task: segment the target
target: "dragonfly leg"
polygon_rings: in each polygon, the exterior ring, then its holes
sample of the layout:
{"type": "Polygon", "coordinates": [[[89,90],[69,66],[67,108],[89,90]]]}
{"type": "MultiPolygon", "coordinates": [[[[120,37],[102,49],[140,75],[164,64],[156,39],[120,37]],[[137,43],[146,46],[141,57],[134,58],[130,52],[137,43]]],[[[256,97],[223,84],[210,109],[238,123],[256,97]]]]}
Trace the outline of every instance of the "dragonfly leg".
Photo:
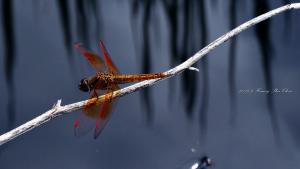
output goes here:
{"type": "Polygon", "coordinates": [[[108,98],[109,102],[112,102],[113,90],[110,88],[108,88],[108,92],[109,96],[108,95],[109,99],[108,98]]]}
{"type": "Polygon", "coordinates": [[[93,90],[93,95],[96,96],[97,100],[98,98],[99,97],[97,92],[95,91],[97,90],[93,90]]]}
{"type": "MultiPolygon", "coordinates": [[[[97,92],[95,91],[97,90],[93,90],[91,91],[92,93],[92,98],[96,98],[98,101],[98,97],[99,97],[97,92]]],[[[91,102],[93,103],[89,103],[92,105],[93,105],[97,102],[91,102]]]]}
{"type": "Polygon", "coordinates": [[[111,90],[110,95],[110,100],[108,101],[112,102],[113,92],[115,91],[111,90]]]}
{"type": "Polygon", "coordinates": [[[112,102],[113,97],[112,99],[113,96],[113,92],[114,92],[112,88],[112,86],[111,88],[109,84],[108,86],[110,87],[107,88],[108,94],[111,94],[107,97],[109,97],[108,101],[109,99],[109,102],[112,102]]]}

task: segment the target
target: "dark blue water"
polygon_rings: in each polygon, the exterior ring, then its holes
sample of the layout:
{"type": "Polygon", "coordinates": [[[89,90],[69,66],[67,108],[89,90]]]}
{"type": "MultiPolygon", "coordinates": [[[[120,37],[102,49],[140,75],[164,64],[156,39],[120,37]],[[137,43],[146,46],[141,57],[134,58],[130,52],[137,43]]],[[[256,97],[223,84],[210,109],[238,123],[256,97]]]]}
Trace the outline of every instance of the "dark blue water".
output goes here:
{"type": "MultiPolygon", "coordinates": [[[[271,67],[272,89],[289,89],[289,93],[272,93],[273,104],[271,115],[275,112],[279,129],[272,129],[270,110],[268,106],[268,94],[256,91],[261,88],[266,91],[261,46],[253,28],[239,35],[236,47],[235,72],[236,86],[233,91],[229,91],[229,41],[207,55],[206,65],[201,62],[197,66],[202,72],[187,72],[190,82],[182,83],[181,75],[159,83],[150,88],[150,102],[146,105],[147,96],[140,91],[120,98],[112,118],[98,139],[94,140],[91,133],[79,138],[73,136],[73,122],[79,112],[75,112],[55,119],[19,137],[0,148],[0,168],[102,168],[106,169],[127,168],[183,168],[205,155],[211,157],[214,163],[213,168],[273,168],[299,168],[299,136],[300,84],[299,73],[300,11],[291,11],[289,16],[281,15],[272,18],[268,28],[272,45],[269,63],[271,67]],[[203,72],[206,72],[208,85],[204,90],[208,90],[207,107],[206,130],[199,119],[203,95],[203,72]],[[192,88],[190,83],[195,83],[197,91],[192,95],[195,100],[191,111],[185,107],[190,98],[186,93],[192,88]],[[233,110],[231,106],[232,92],[235,94],[236,106],[235,124],[230,122],[233,110]],[[252,89],[256,92],[241,92],[252,89]],[[289,22],[285,22],[288,16],[289,22]],[[147,105],[153,109],[147,109],[147,105]]],[[[123,73],[160,72],[172,67],[172,53],[170,40],[172,28],[162,1],[155,1],[151,9],[148,39],[145,39],[143,25],[147,23],[144,17],[147,1],[140,2],[137,14],[132,16],[133,1],[98,1],[97,9],[99,18],[95,18],[90,3],[85,3],[85,19],[81,20],[81,24],[86,24],[84,29],[78,20],[77,1],[68,1],[69,17],[69,32],[72,36],[71,44],[63,42],[65,38],[57,1],[14,1],[12,5],[15,43],[15,58],[13,66],[12,82],[7,83],[5,65],[5,46],[4,29],[1,25],[0,48],[0,133],[8,131],[10,126],[16,127],[48,110],[58,99],[62,99],[62,104],[68,104],[86,99],[88,95],[79,91],[77,87],[79,80],[94,73],[88,64],[71,46],[73,42],[84,42],[90,49],[100,52],[97,46],[98,40],[102,39],[116,64],[123,73]],[[10,120],[8,104],[12,91],[7,87],[14,83],[14,107],[15,118],[10,120]],[[149,40],[149,61],[145,61],[145,42],[149,40]],[[68,44],[70,49],[68,58],[68,44]],[[147,68],[144,63],[152,67],[147,68]]],[[[206,45],[229,30],[229,1],[205,1],[206,27],[206,45]]],[[[176,52],[190,55],[201,48],[201,41],[197,40],[200,28],[196,23],[190,26],[188,52],[176,52]]],[[[253,17],[253,3],[240,1],[238,5],[236,25],[253,17]]],[[[180,18],[184,10],[184,2],[179,2],[177,11],[180,18]]],[[[280,6],[279,2],[271,2],[268,7],[273,8],[280,6]]],[[[182,61],[185,57],[177,59],[174,63],[182,61]]],[[[180,20],[178,25],[185,24],[184,20],[180,20]]],[[[181,26],[178,37],[182,38],[181,26]]]]}

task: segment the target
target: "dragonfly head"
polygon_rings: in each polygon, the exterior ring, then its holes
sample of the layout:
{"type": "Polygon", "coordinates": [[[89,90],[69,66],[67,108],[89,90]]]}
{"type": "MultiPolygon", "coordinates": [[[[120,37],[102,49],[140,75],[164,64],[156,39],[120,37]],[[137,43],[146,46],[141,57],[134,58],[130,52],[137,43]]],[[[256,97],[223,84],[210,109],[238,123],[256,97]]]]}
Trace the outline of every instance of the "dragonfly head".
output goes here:
{"type": "Polygon", "coordinates": [[[80,90],[84,92],[88,92],[90,89],[88,81],[89,80],[85,78],[81,80],[78,86],[80,90]]]}

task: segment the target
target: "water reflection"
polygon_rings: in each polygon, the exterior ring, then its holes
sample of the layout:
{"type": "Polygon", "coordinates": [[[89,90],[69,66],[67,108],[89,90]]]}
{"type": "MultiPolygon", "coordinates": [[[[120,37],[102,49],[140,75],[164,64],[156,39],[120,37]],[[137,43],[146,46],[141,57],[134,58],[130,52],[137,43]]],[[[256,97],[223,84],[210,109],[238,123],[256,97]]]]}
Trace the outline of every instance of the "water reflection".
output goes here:
{"type": "MultiPolygon", "coordinates": [[[[267,90],[272,90],[273,88],[272,72],[271,68],[272,54],[273,56],[272,42],[270,38],[270,20],[266,20],[255,27],[255,31],[260,48],[261,52],[261,61],[263,70],[263,74],[265,82],[265,86],[267,90]]],[[[266,95],[267,99],[267,105],[273,131],[273,132],[277,138],[279,134],[278,125],[278,121],[275,109],[274,108],[274,100],[273,95],[266,95]]],[[[270,9],[269,5],[267,1],[256,0],[254,3],[254,8],[253,8],[255,16],[257,16],[262,14],[270,10],[270,9]]]]}
{"type": "Polygon", "coordinates": [[[58,9],[61,23],[62,30],[62,34],[64,38],[64,43],[65,47],[67,50],[69,57],[69,59],[71,59],[70,55],[72,50],[71,51],[72,43],[72,37],[70,21],[69,10],[69,4],[67,0],[57,0],[56,4],[57,4],[58,9]]]}
{"type": "MultiPolygon", "coordinates": [[[[235,124],[236,120],[237,113],[236,106],[236,78],[235,80],[236,72],[236,49],[237,41],[238,37],[233,37],[230,42],[229,51],[229,64],[228,68],[229,80],[228,78],[229,86],[229,92],[231,100],[230,99],[231,107],[230,122],[233,126],[235,124]]],[[[236,0],[230,0],[229,11],[230,18],[229,18],[230,30],[237,26],[237,4],[236,0]]]]}
{"type": "MultiPolygon", "coordinates": [[[[141,15],[142,15],[142,24],[141,28],[142,34],[142,40],[134,43],[137,45],[137,44],[141,44],[142,45],[138,45],[141,49],[141,54],[137,53],[138,57],[140,54],[142,57],[141,66],[142,64],[142,72],[145,73],[151,73],[151,64],[150,60],[151,54],[150,30],[151,24],[151,19],[153,8],[155,1],[149,0],[139,2],[135,1],[130,5],[132,5],[131,10],[132,8],[133,21],[131,22],[138,22],[137,18],[139,14],[141,15]],[[137,11],[143,12],[141,14],[137,11]]],[[[147,88],[142,91],[142,96],[144,105],[146,109],[146,114],[147,124],[151,124],[153,120],[152,106],[151,92],[151,88],[147,88]]],[[[138,29],[141,27],[137,27],[133,29],[138,29]]],[[[134,24],[135,27],[138,24],[134,24]]],[[[139,32],[141,31],[136,31],[139,32]]]]}
{"type": "Polygon", "coordinates": [[[13,1],[7,0],[2,0],[2,26],[3,32],[4,50],[4,56],[5,60],[4,64],[5,70],[5,77],[7,86],[8,98],[7,111],[8,123],[8,127],[10,130],[13,126],[14,128],[15,120],[15,84],[13,79],[14,71],[14,66],[16,58],[15,40],[14,23],[14,19],[13,1]]]}
{"type": "MultiPolygon", "coordinates": [[[[136,39],[137,35],[132,35],[135,37],[134,46],[137,50],[136,54],[139,61],[137,64],[140,68],[142,73],[153,72],[154,68],[154,61],[151,65],[151,59],[155,58],[155,63],[160,61],[158,56],[154,56],[157,47],[164,46],[163,50],[166,50],[168,55],[160,56],[169,58],[164,60],[170,60],[171,65],[167,67],[174,66],[188,58],[191,55],[202,47],[208,44],[213,39],[209,36],[215,37],[221,34],[215,34],[216,28],[212,27],[212,25],[221,26],[217,30],[223,33],[240,24],[241,20],[239,20],[240,16],[245,16],[246,14],[245,10],[241,10],[238,6],[239,4],[246,6],[244,1],[240,1],[232,0],[227,3],[215,0],[211,1],[205,0],[195,0],[189,1],[177,0],[173,1],[169,0],[155,1],[150,0],[146,1],[138,0],[128,1],[130,9],[128,10],[122,10],[123,14],[127,14],[127,12],[132,9],[132,14],[128,20],[128,16],[118,16],[120,11],[113,11],[109,13],[101,13],[103,9],[107,10],[107,3],[116,3],[109,1],[98,1],[94,0],[82,1],[77,0],[75,1],[54,1],[55,5],[54,8],[57,15],[52,15],[48,17],[54,16],[57,21],[59,30],[61,31],[59,35],[64,35],[55,39],[47,35],[41,36],[44,38],[43,45],[46,39],[47,43],[50,41],[55,41],[55,43],[60,44],[59,39],[65,47],[66,51],[72,51],[72,43],[76,40],[88,45],[88,43],[92,44],[96,44],[95,40],[101,39],[99,34],[105,32],[102,25],[107,24],[107,20],[111,19],[109,15],[115,14],[113,17],[116,21],[110,21],[113,23],[122,21],[122,25],[125,17],[126,22],[132,22],[133,26],[132,25],[133,32],[138,32],[141,36],[136,39]],[[229,8],[225,10],[225,16],[229,16],[225,23],[212,24],[216,20],[210,20],[211,18],[212,9],[219,11],[225,8],[229,8]],[[96,29],[100,32],[97,35],[93,30],[93,20],[97,22],[96,29]],[[157,20],[167,22],[157,26],[158,22],[154,17],[158,15],[157,20]],[[156,29],[162,33],[159,35],[155,34],[153,29],[156,29]],[[219,3],[227,4],[219,8],[219,3]],[[104,20],[100,20],[102,16],[109,19],[104,20]],[[224,28],[224,27],[229,21],[229,26],[224,28]],[[161,36],[157,38],[152,36],[161,36]],[[213,9],[210,5],[214,5],[213,9]],[[103,6],[106,8],[99,8],[103,6]]],[[[63,149],[62,153],[58,155],[65,157],[76,157],[76,153],[78,151],[82,151],[86,159],[78,154],[78,158],[88,161],[91,161],[91,166],[100,167],[96,165],[109,165],[112,163],[111,159],[115,159],[115,155],[119,152],[127,154],[119,157],[124,157],[124,161],[129,163],[126,163],[123,168],[131,168],[127,166],[132,166],[125,157],[128,157],[127,153],[132,151],[132,161],[136,161],[137,156],[142,159],[159,159],[163,161],[166,155],[161,153],[163,151],[167,152],[172,151],[171,153],[174,157],[181,153],[181,148],[177,149],[177,144],[172,146],[172,140],[165,144],[161,143],[165,140],[166,135],[176,135],[173,140],[179,140],[185,136],[181,133],[188,133],[194,136],[193,129],[189,128],[185,130],[186,125],[196,121],[190,121],[186,122],[180,115],[180,120],[176,119],[177,117],[170,112],[168,115],[168,119],[166,122],[163,115],[158,117],[162,117],[159,125],[155,126],[157,130],[166,130],[162,137],[154,136],[153,131],[136,130],[138,122],[131,124],[122,124],[130,122],[136,118],[126,114],[127,119],[118,120],[120,113],[115,116],[115,124],[111,125],[112,132],[107,132],[107,137],[99,141],[90,143],[88,138],[86,144],[81,144],[85,146],[79,146],[75,152],[72,148],[73,144],[71,143],[78,144],[77,140],[72,137],[67,137],[62,131],[58,137],[71,139],[61,141],[59,147],[56,149],[49,146],[45,151],[52,153],[49,157],[56,154],[58,149],[63,149]],[[99,157],[95,157],[89,156],[89,150],[85,151],[87,147],[92,151],[96,146],[99,157]],[[116,150],[110,145],[119,145],[123,143],[127,143],[121,146],[126,148],[123,150],[116,150]],[[119,125],[121,122],[121,132],[118,133],[119,129],[115,130],[114,126],[119,125]],[[156,151],[151,154],[152,148],[156,151]],[[168,131],[174,129],[173,133],[168,131]],[[67,140],[70,144],[66,145],[67,140]],[[131,133],[138,133],[135,135],[131,133]]],[[[268,129],[264,130],[256,129],[262,126],[266,127],[260,124],[258,117],[252,117],[259,121],[251,124],[243,124],[243,127],[233,131],[236,135],[232,136],[228,136],[229,131],[224,126],[223,124],[217,124],[224,119],[226,120],[227,114],[221,114],[216,115],[216,112],[208,112],[212,107],[207,105],[216,105],[220,107],[214,110],[221,111],[220,109],[224,108],[221,102],[224,100],[220,101],[211,95],[214,94],[215,89],[213,85],[220,82],[219,80],[213,83],[208,73],[220,71],[212,70],[208,63],[213,63],[210,56],[206,57],[196,65],[201,71],[197,73],[190,71],[178,76],[179,84],[182,88],[174,85],[175,78],[170,79],[167,81],[170,85],[169,91],[182,91],[179,95],[182,100],[178,104],[184,105],[186,115],[186,119],[196,119],[200,129],[197,128],[196,132],[201,132],[201,139],[205,139],[205,133],[207,133],[207,138],[214,141],[207,141],[205,145],[201,144],[201,146],[212,146],[213,151],[219,152],[227,152],[228,151],[221,151],[222,147],[231,146],[226,143],[230,142],[234,142],[233,148],[239,148],[238,143],[242,144],[246,141],[252,146],[246,146],[244,151],[253,151],[253,148],[258,151],[264,151],[264,147],[261,148],[257,145],[252,145],[254,143],[262,141],[269,141],[268,134],[263,132],[268,132],[268,129]],[[246,131],[254,131],[253,134],[259,133],[259,137],[249,138],[247,133],[243,135],[240,133],[246,131]],[[228,141],[221,145],[219,144],[219,140],[224,138],[228,141]],[[208,113],[211,113],[211,121],[208,120],[208,113]],[[213,132],[216,128],[218,128],[218,132],[213,132]],[[245,135],[245,140],[241,140],[241,135],[244,139],[245,135]],[[219,146],[213,148],[217,143],[219,146]],[[210,128],[212,131],[207,132],[210,128]],[[225,128],[220,129],[220,126],[225,128]],[[211,104],[207,101],[211,101],[211,104]]],[[[16,36],[22,34],[27,31],[17,32],[20,34],[15,34],[16,26],[20,26],[24,30],[33,28],[35,26],[29,25],[22,27],[21,24],[14,24],[14,16],[17,10],[15,10],[12,1],[2,0],[2,24],[1,41],[3,41],[5,52],[3,57],[4,63],[2,61],[0,66],[5,72],[7,88],[4,89],[5,93],[9,93],[9,98],[3,98],[4,101],[8,101],[7,109],[8,125],[9,128],[14,127],[16,116],[23,122],[36,115],[37,111],[32,111],[32,109],[37,110],[43,110],[47,108],[43,105],[31,105],[22,116],[15,115],[15,87],[19,91],[24,89],[19,83],[14,83],[13,79],[16,78],[14,72],[17,65],[16,60],[22,57],[31,54],[30,50],[26,55],[16,55],[16,44],[24,45],[21,43],[16,43],[20,40],[16,36]]],[[[265,85],[269,88],[274,87],[275,80],[272,79],[272,54],[272,43],[275,47],[275,41],[272,42],[271,23],[269,22],[265,24],[259,24],[254,34],[257,39],[257,44],[262,55],[259,62],[262,66],[258,68],[263,68],[263,72],[258,72],[263,75],[265,85]]],[[[237,112],[235,112],[235,108],[236,104],[239,104],[238,96],[235,96],[237,86],[236,82],[242,79],[236,77],[237,71],[237,66],[241,66],[236,61],[239,57],[237,51],[237,47],[242,42],[241,38],[229,41],[229,56],[228,61],[230,65],[227,67],[229,79],[225,79],[224,84],[230,86],[228,90],[230,94],[232,113],[230,118],[232,122],[236,121],[237,112]]],[[[24,140],[20,139],[23,145],[24,144],[36,146],[36,148],[30,149],[25,147],[20,150],[24,151],[35,152],[34,154],[40,154],[39,149],[44,145],[38,144],[48,140],[43,140],[47,136],[55,136],[50,134],[55,128],[60,127],[60,131],[65,129],[67,133],[70,129],[66,129],[67,122],[72,115],[62,120],[57,120],[45,127],[41,133],[45,135],[38,135],[40,132],[33,132],[29,135],[24,140]],[[31,140],[27,138],[38,138],[42,139],[31,140]]],[[[153,109],[150,108],[155,106],[151,98],[152,90],[145,90],[142,96],[144,106],[148,111],[145,113],[149,123],[154,121],[153,109]]],[[[262,2],[252,1],[246,5],[253,4],[254,6],[251,15],[246,17],[250,18],[258,14],[269,10],[271,6],[275,8],[275,4],[271,5],[271,1],[262,2]]],[[[270,115],[268,117],[272,119],[272,123],[275,134],[277,129],[277,117],[274,108],[274,100],[271,96],[267,96],[270,115]]],[[[59,96],[64,98],[70,96],[74,100],[78,101],[79,97],[61,92],[66,91],[73,87],[66,85],[65,90],[60,86],[54,89],[51,89],[51,92],[58,91],[59,96]]],[[[185,165],[187,169],[193,167],[201,167],[200,159],[195,158],[185,165]]],[[[275,161],[272,155],[277,154],[272,151],[274,147],[269,147],[269,142],[267,146],[268,152],[271,156],[269,160],[275,161]]],[[[11,150],[9,151],[12,155],[16,152],[22,154],[19,149],[11,150]]],[[[49,75],[49,79],[53,80],[57,80],[56,77],[49,73],[46,75],[49,75]]],[[[246,163],[248,156],[243,157],[239,157],[239,159],[246,159],[242,164],[246,163]]],[[[69,56],[65,55],[70,61],[73,53],[69,52],[69,56]]],[[[136,98],[126,98],[128,103],[136,98]]],[[[166,111],[174,110],[172,105],[165,106],[171,108],[166,111]]],[[[117,4],[125,8],[124,2],[117,4]]],[[[174,100],[174,95],[170,95],[169,99],[174,100]]],[[[241,111],[246,111],[244,107],[239,107],[241,111]]],[[[184,138],[182,142],[192,139],[190,138],[184,138]]],[[[4,164],[8,156],[5,156],[3,160],[4,164]]],[[[21,14],[26,13],[26,10],[21,10],[21,14]]],[[[50,29],[56,30],[52,24],[50,29]]],[[[25,159],[20,157],[15,157],[20,160],[25,159]]],[[[289,17],[288,13],[283,16],[285,17],[289,17]]],[[[126,110],[134,111],[135,110],[126,108],[126,110]]],[[[249,111],[253,111],[258,110],[253,108],[249,111]]],[[[47,98],[44,102],[49,102],[49,99],[47,98]]],[[[129,103],[127,105],[132,105],[137,103],[129,103]]],[[[276,22],[272,26],[277,27],[276,22]]],[[[131,41],[127,39],[125,41],[131,43],[131,41]]],[[[64,73],[62,72],[54,72],[58,74],[64,73]]],[[[75,163],[69,162],[76,165],[81,162],[75,163]]],[[[151,168],[151,161],[148,168],[151,168]]],[[[298,130],[294,129],[294,134],[298,130]]],[[[219,16],[213,16],[214,19],[219,16]]],[[[235,163],[235,161],[230,161],[231,163],[235,163]]],[[[253,76],[252,70],[250,75],[253,76]]],[[[275,160],[280,158],[274,157],[275,160]]],[[[51,165],[55,165],[54,163],[48,164],[51,165]]],[[[124,39],[120,39],[120,41],[124,41],[124,39]]],[[[51,69],[51,73],[53,73],[53,69],[51,69]]],[[[11,165],[9,161],[7,165],[11,165]]],[[[47,9],[52,11],[52,8],[47,9]]],[[[51,60],[51,59],[44,57],[46,59],[51,60]]],[[[36,161],[41,162],[41,159],[36,161]]],[[[247,114],[244,118],[249,116],[247,114]]],[[[122,45],[120,48],[123,50],[122,45]]],[[[27,64],[32,62],[28,61],[27,64]]],[[[25,19],[28,19],[26,15],[25,19]]],[[[244,22],[247,19],[243,19],[244,22]]],[[[59,53],[63,53],[60,50],[59,53]]],[[[32,55],[34,58],[36,55],[32,55]]],[[[49,91],[45,91],[47,94],[49,91]]],[[[252,39],[253,34],[251,34],[252,39]]],[[[47,56],[52,56],[48,54],[47,56]]],[[[226,154],[224,155],[226,159],[226,154]]],[[[59,158],[65,160],[67,159],[59,158]]]]}
{"type": "MultiPolygon", "coordinates": [[[[143,73],[147,73],[152,72],[152,66],[150,61],[153,56],[151,36],[151,29],[155,23],[152,16],[160,10],[163,10],[167,23],[168,42],[170,55],[171,66],[179,64],[208,43],[208,37],[210,28],[206,18],[207,18],[208,1],[201,1],[197,0],[189,1],[175,0],[177,1],[164,0],[160,1],[146,0],[142,1],[134,0],[129,2],[132,12],[132,24],[137,25],[137,18],[141,18],[141,22],[142,26],[133,26],[134,32],[141,32],[142,36],[140,39],[135,38],[135,43],[141,51],[136,54],[141,57],[141,68],[143,73]]],[[[102,25],[100,6],[105,2],[93,0],[86,1],[80,0],[75,0],[72,6],[68,0],[56,1],[57,7],[62,30],[64,45],[69,54],[69,61],[71,57],[72,44],[75,38],[72,34],[72,26],[76,25],[78,40],[89,46],[91,34],[96,39],[100,39],[100,33],[103,32],[102,25]],[[93,18],[95,21],[95,33],[91,28],[93,18]],[[72,24],[72,17],[76,19],[76,24],[72,24]],[[69,14],[74,10],[75,16],[69,14]]],[[[198,100],[200,100],[199,117],[199,124],[201,133],[205,133],[207,129],[207,117],[209,94],[209,82],[208,69],[209,71],[207,56],[201,62],[200,67],[202,73],[196,74],[197,73],[184,72],[181,78],[182,93],[187,117],[190,119],[194,118],[194,113],[198,100]]],[[[13,18],[14,10],[12,1],[6,0],[2,0],[2,15],[3,37],[5,53],[5,72],[9,95],[8,111],[9,127],[13,126],[15,119],[15,113],[14,111],[15,103],[13,75],[16,57],[14,25],[13,18]]],[[[262,56],[260,61],[262,65],[266,89],[270,89],[273,87],[272,70],[272,42],[270,36],[270,21],[268,20],[256,26],[255,32],[261,52],[262,56]]],[[[229,63],[228,70],[229,78],[228,80],[230,93],[232,112],[231,119],[235,122],[236,113],[235,106],[236,100],[235,96],[236,86],[236,47],[238,43],[237,39],[233,39],[230,44],[229,51],[229,63]]],[[[237,26],[237,16],[241,14],[237,7],[238,3],[244,4],[246,2],[238,2],[235,0],[231,0],[228,7],[230,28],[237,26]]],[[[274,133],[278,132],[278,122],[272,95],[267,95],[267,104],[274,133]]],[[[147,89],[143,91],[143,99],[147,112],[146,116],[149,122],[153,121],[154,117],[152,113],[153,102],[151,98],[151,90],[147,89]]],[[[269,10],[270,2],[262,0],[252,1],[253,5],[253,15],[258,15],[269,10]]],[[[174,79],[170,79],[169,94],[176,89],[174,79]]],[[[214,0],[212,4],[215,6],[219,1],[214,0]]],[[[288,0],[282,0],[283,4],[289,2],[288,0]]],[[[170,101],[174,97],[170,94],[170,101]]]]}
{"type": "MultiPolygon", "coordinates": [[[[200,86],[202,86],[201,91],[201,100],[200,109],[199,113],[200,113],[199,117],[200,133],[200,137],[203,141],[206,137],[207,125],[207,116],[209,100],[209,89],[208,63],[208,58],[206,55],[206,57],[202,59],[201,64],[202,62],[202,72],[202,80],[200,86]]],[[[199,3],[195,6],[199,6],[198,13],[198,18],[200,18],[199,25],[201,29],[200,35],[199,40],[200,38],[200,46],[201,48],[205,47],[208,43],[208,36],[209,32],[207,26],[208,24],[206,20],[207,16],[206,15],[205,1],[196,1],[199,3]]]]}

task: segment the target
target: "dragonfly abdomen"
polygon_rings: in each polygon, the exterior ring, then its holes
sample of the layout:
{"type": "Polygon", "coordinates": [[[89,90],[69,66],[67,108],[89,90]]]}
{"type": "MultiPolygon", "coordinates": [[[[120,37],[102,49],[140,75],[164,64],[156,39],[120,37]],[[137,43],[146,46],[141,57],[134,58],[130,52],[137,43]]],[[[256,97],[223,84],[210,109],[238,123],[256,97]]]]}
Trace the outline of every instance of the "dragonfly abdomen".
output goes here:
{"type": "Polygon", "coordinates": [[[121,75],[114,75],[113,80],[115,83],[120,84],[136,82],[139,82],[140,81],[153,79],[166,77],[167,75],[163,73],[155,73],[151,74],[142,74],[132,75],[128,74],[127,76],[127,74],[121,75]]]}

